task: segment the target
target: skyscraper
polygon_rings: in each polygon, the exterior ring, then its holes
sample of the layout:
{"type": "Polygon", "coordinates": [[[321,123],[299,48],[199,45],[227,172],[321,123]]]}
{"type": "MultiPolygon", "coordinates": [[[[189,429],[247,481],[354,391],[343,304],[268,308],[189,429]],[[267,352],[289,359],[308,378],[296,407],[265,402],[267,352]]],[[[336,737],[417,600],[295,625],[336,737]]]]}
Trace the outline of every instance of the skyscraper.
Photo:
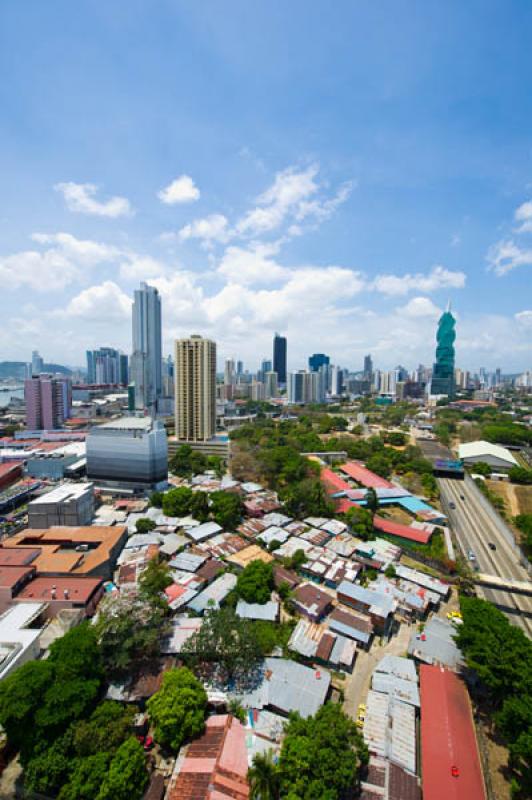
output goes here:
{"type": "Polygon", "coordinates": [[[321,366],[328,366],[330,363],[330,357],[322,353],[316,353],[309,357],[308,362],[309,369],[313,372],[318,372],[321,366]]]}
{"type": "Polygon", "coordinates": [[[455,391],[454,370],[454,360],[455,356],[454,343],[456,337],[455,328],[455,320],[450,310],[450,304],[439,320],[436,338],[437,339],[436,360],[433,366],[430,395],[444,395],[450,398],[454,396],[455,391]]]}
{"type": "Polygon", "coordinates": [[[216,429],[216,343],[197,335],[175,341],[175,432],[178,440],[192,442],[208,441],[213,437],[216,429]]]}
{"type": "Polygon", "coordinates": [[[264,377],[265,395],[265,399],[270,399],[278,396],[278,378],[277,373],[272,371],[266,372],[264,377]]]}
{"type": "Polygon", "coordinates": [[[44,371],[43,359],[37,350],[32,352],[32,366],[31,371],[33,375],[37,376],[44,371]]]}
{"type": "Polygon", "coordinates": [[[276,332],[273,342],[273,371],[277,373],[279,384],[283,385],[286,384],[287,376],[287,339],[276,332]]]}
{"type": "Polygon", "coordinates": [[[87,351],[87,382],[90,384],[118,384],[123,383],[127,384],[127,359],[126,362],[126,381],[122,380],[123,362],[120,360],[124,358],[116,349],[104,347],[97,350],[87,351]]]}
{"type": "Polygon", "coordinates": [[[373,363],[371,355],[367,354],[364,358],[364,364],[363,368],[364,378],[371,382],[373,374],[373,363]]]}
{"type": "Polygon", "coordinates": [[[234,359],[230,358],[226,358],[225,362],[224,371],[224,385],[228,386],[232,386],[236,383],[235,376],[235,364],[234,359]]]}
{"type": "Polygon", "coordinates": [[[51,430],[61,428],[69,416],[72,403],[72,392],[70,379],[62,376],[54,376],[43,373],[25,380],[24,391],[26,406],[26,426],[28,430],[51,430]]]}
{"type": "Polygon", "coordinates": [[[131,378],[135,385],[135,406],[137,410],[147,409],[153,412],[156,410],[157,401],[162,393],[162,352],[161,319],[161,303],[158,290],[145,283],[141,283],[140,289],[134,291],[134,298],[132,319],[133,349],[130,366],[131,378]]]}

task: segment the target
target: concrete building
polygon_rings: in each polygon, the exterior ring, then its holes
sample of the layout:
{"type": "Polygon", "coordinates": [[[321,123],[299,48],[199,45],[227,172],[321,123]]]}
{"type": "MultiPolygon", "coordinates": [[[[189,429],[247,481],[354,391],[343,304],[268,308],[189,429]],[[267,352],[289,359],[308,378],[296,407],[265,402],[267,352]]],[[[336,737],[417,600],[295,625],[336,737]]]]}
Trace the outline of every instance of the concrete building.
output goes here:
{"type": "Polygon", "coordinates": [[[216,430],[216,343],[195,334],[187,339],[177,340],[175,344],[175,432],[178,440],[188,442],[206,442],[213,438],[216,430]]]}
{"type": "Polygon", "coordinates": [[[28,504],[28,526],[31,528],[46,529],[56,525],[76,526],[90,525],[94,516],[94,489],[92,484],[80,483],[64,483],[50,492],[35,499],[28,504]]]}
{"type": "Polygon", "coordinates": [[[33,606],[37,601],[47,604],[43,613],[44,618],[51,619],[65,609],[78,611],[84,617],[90,617],[95,613],[97,606],[105,591],[102,579],[97,577],[79,576],[67,575],[69,576],[38,576],[28,582],[15,598],[15,604],[20,605],[29,604],[33,606]]]}
{"type": "Polygon", "coordinates": [[[26,428],[32,431],[60,429],[65,421],[69,417],[72,403],[72,391],[71,382],[69,378],[41,373],[40,375],[25,379],[24,390],[26,409],[26,428]]]}
{"type": "Polygon", "coordinates": [[[168,452],[166,431],[163,424],[146,417],[123,417],[123,418],[92,428],[86,439],[87,477],[98,486],[129,492],[144,492],[165,486],[168,475],[168,452]]]}
{"type": "Polygon", "coordinates": [[[279,396],[278,378],[277,373],[273,371],[268,371],[264,373],[265,395],[265,399],[269,399],[274,398],[279,396]]]}
{"type": "Polygon", "coordinates": [[[43,628],[36,624],[47,606],[39,601],[30,603],[18,604],[9,609],[0,616],[0,681],[23,664],[38,657],[40,652],[40,638],[43,628]]]}
{"type": "Polygon", "coordinates": [[[111,384],[116,385],[121,384],[126,385],[128,380],[127,369],[127,357],[122,355],[118,350],[107,347],[103,347],[95,350],[86,351],[87,365],[87,384],[111,384]]]}
{"type": "Polygon", "coordinates": [[[44,370],[44,363],[42,358],[37,350],[32,351],[31,372],[31,376],[39,376],[44,370]]]}
{"type": "Polygon", "coordinates": [[[162,396],[162,345],[161,322],[161,302],[157,288],[141,282],[140,289],[134,291],[134,300],[132,314],[132,332],[133,350],[130,367],[131,374],[130,379],[135,385],[135,408],[140,411],[147,409],[155,412],[157,401],[162,396]]]}
{"type": "Polygon", "coordinates": [[[320,371],[316,372],[310,372],[305,370],[301,370],[297,372],[289,373],[287,386],[288,392],[288,402],[292,404],[321,403],[325,401],[327,378],[326,368],[320,366],[320,371]]]}

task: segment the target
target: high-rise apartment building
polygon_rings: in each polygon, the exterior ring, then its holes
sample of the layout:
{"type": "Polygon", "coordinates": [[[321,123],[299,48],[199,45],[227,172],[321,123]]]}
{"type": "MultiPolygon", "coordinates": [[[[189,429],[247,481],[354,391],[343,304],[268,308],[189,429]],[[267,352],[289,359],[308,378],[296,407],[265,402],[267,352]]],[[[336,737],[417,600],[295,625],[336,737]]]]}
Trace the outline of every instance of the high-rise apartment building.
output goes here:
{"type": "Polygon", "coordinates": [[[44,364],[43,359],[37,350],[32,352],[31,371],[32,375],[37,376],[44,371],[44,364]]]}
{"type": "Polygon", "coordinates": [[[231,386],[235,385],[236,381],[235,364],[234,359],[230,358],[225,359],[224,372],[224,386],[231,386]]]}
{"type": "Polygon", "coordinates": [[[265,397],[266,399],[270,399],[278,397],[279,393],[278,384],[278,377],[276,372],[272,371],[266,372],[264,377],[265,397]]]}
{"type": "Polygon", "coordinates": [[[70,379],[62,376],[54,376],[43,373],[25,380],[24,391],[26,407],[26,427],[30,430],[51,430],[61,428],[69,416],[72,403],[72,391],[70,379]]]}
{"type": "Polygon", "coordinates": [[[323,373],[301,370],[297,372],[289,373],[287,386],[288,392],[288,402],[292,404],[321,403],[325,401],[325,391],[323,373]]]}
{"type": "Polygon", "coordinates": [[[127,384],[127,357],[122,354],[116,349],[103,347],[96,350],[86,351],[87,365],[87,382],[90,384],[127,384]]]}
{"type": "Polygon", "coordinates": [[[277,373],[279,384],[285,385],[287,380],[287,339],[276,332],[273,342],[273,371],[277,373]]]}
{"type": "Polygon", "coordinates": [[[216,343],[195,334],[187,339],[176,340],[175,345],[175,430],[177,439],[181,441],[196,442],[208,441],[214,436],[216,428],[216,343]]]}
{"type": "Polygon", "coordinates": [[[309,370],[313,372],[318,372],[321,366],[328,366],[330,363],[330,357],[322,353],[315,353],[309,357],[308,362],[309,370]]]}
{"type": "Polygon", "coordinates": [[[371,355],[367,354],[364,358],[364,363],[363,368],[364,378],[371,382],[373,374],[373,363],[371,355]]]}
{"type": "Polygon", "coordinates": [[[134,298],[132,318],[132,329],[133,351],[130,364],[130,379],[135,385],[135,409],[140,410],[156,411],[157,401],[162,396],[162,345],[161,322],[161,300],[157,289],[145,283],[141,283],[140,289],[134,291],[134,298]]]}

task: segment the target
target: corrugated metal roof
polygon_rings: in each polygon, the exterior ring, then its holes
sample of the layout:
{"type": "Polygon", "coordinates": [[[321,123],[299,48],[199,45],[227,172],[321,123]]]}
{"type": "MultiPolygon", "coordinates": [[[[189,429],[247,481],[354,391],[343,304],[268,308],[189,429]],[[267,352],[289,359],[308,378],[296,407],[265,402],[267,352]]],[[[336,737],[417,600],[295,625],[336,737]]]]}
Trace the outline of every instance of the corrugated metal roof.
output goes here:
{"type": "Polygon", "coordinates": [[[276,601],[270,601],[263,604],[253,603],[248,603],[241,599],[237,602],[236,612],[239,617],[252,620],[261,620],[275,622],[277,619],[279,612],[279,603],[276,601]]]}
{"type": "Polygon", "coordinates": [[[264,663],[263,680],[258,688],[240,697],[244,705],[251,708],[262,708],[266,706],[270,706],[286,714],[292,711],[298,711],[303,718],[314,715],[325,701],[327,696],[330,684],[330,673],[323,669],[316,670],[309,668],[290,660],[277,658],[266,658],[264,663]]]}
{"type": "Polygon", "coordinates": [[[225,573],[218,578],[195,597],[188,605],[189,608],[200,614],[212,605],[213,608],[217,608],[222,601],[236,585],[237,580],[236,576],[231,573],[225,573]]]}
{"type": "Polygon", "coordinates": [[[350,598],[368,606],[371,612],[385,617],[394,612],[396,607],[396,603],[394,599],[385,594],[367,589],[357,584],[354,584],[344,580],[337,588],[337,594],[350,598]]]}
{"type": "Polygon", "coordinates": [[[408,648],[408,654],[428,664],[437,664],[456,669],[463,663],[462,655],[453,638],[455,634],[455,629],[453,625],[438,617],[432,617],[425,626],[423,632],[414,631],[411,636],[408,648]]]}

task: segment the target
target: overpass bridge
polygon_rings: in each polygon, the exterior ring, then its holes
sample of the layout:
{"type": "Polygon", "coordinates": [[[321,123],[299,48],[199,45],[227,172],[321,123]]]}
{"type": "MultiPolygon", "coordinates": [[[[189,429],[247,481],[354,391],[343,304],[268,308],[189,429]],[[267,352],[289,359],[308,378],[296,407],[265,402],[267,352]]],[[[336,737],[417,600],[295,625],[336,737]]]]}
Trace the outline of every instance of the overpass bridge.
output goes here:
{"type": "Polygon", "coordinates": [[[478,585],[500,590],[510,593],[532,596],[532,581],[518,581],[497,576],[480,573],[474,573],[473,582],[478,585]]]}

